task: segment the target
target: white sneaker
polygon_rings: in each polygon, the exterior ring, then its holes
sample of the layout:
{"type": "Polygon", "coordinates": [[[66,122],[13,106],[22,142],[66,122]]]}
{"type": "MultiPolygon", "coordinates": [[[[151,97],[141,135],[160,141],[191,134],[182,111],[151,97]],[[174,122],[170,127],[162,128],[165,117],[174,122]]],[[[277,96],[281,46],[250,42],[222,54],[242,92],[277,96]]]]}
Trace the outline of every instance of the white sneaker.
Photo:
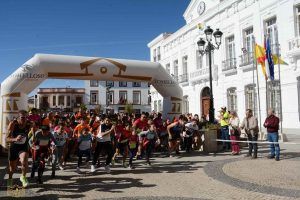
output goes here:
{"type": "Polygon", "coordinates": [[[108,165],[106,165],[105,168],[106,173],[110,173],[110,166],[108,165]]]}
{"type": "Polygon", "coordinates": [[[60,170],[64,170],[63,166],[61,165],[58,166],[60,170]]]}
{"type": "Polygon", "coordinates": [[[96,171],[95,166],[93,165],[91,165],[91,171],[92,173],[96,171]]]}
{"type": "Polygon", "coordinates": [[[77,171],[76,169],[77,173],[81,173],[81,171],[79,167],[77,167],[77,171]]]}

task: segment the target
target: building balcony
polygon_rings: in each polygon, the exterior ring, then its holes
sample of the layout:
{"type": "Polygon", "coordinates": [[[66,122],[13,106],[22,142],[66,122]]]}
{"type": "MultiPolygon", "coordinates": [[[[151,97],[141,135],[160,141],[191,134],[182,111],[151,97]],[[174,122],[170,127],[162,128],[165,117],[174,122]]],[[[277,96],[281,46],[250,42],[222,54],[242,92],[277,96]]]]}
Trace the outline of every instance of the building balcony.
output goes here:
{"type": "Polygon", "coordinates": [[[225,75],[229,75],[237,72],[236,63],[236,58],[231,58],[229,59],[228,59],[222,62],[222,71],[225,75]]]}
{"type": "Polygon", "coordinates": [[[178,76],[178,81],[179,83],[183,83],[188,82],[188,74],[186,74],[188,73],[184,74],[178,76]]]}
{"type": "Polygon", "coordinates": [[[209,78],[209,68],[207,67],[199,69],[198,69],[194,71],[189,74],[190,76],[190,80],[193,82],[195,82],[203,80],[208,80],[209,78]]]}
{"type": "Polygon", "coordinates": [[[243,70],[244,71],[252,70],[253,68],[253,64],[254,60],[253,57],[253,52],[247,52],[240,56],[240,63],[239,65],[243,70]]]}
{"type": "Polygon", "coordinates": [[[289,40],[288,43],[288,55],[292,57],[294,57],[300,55],[300,37],[296,37],[294,38],[289,40]]]}

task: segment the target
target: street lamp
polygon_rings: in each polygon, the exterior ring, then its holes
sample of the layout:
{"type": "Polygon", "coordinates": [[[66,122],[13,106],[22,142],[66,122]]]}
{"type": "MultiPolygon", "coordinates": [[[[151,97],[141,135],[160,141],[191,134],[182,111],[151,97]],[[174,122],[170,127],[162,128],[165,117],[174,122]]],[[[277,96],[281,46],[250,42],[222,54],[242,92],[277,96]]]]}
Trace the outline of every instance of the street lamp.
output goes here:
{"type": "Polygon", "coordinates": [[[108,115],[108,108],[110,99],[109,98],[110,90],[112,86],[110,85],[106,87],[106,112],[108,115]]]}
{"type": "Polygon", "coordinates": [[[210,91],[210,99],[209,118],[209,122],[213,123],[215,118],[214,115],[214,102],[213,97],[212,78],[212,67],[211,54],[215,49],[219,49],[219,47],[221,44],[222,37],[223,33],[218,29],[216,29],[215,33],[214,31],[209,25],[204,31],[204,32],[206,36],[206,41],[202,38],[201,37],[197,43],[199,52],[203,57],[204,54],[208,54],[209,64],[209,71],[210,91]],[[213,44],[212,43],[213,36],[212,38],[213,35],[215,39],[215,45],[213,44]],[[208,44],[205,46],[206,42],[208,44]]]}

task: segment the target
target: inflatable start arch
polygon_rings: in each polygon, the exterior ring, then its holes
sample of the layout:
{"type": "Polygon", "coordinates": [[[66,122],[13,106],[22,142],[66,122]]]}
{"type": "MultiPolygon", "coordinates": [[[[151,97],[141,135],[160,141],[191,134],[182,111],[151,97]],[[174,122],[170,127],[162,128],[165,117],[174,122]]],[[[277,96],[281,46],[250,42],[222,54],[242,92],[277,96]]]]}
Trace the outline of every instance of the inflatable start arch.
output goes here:
{"type": "Polygon", "coordinates": [[[19,110],[27,110],[27,95],[45,80],[50,78],[57,79],[99,80],[110,81],[123,81],[146,82],[151,83],[154,87],[163,97],[163,116],[173,117],[175,115],[181,114],[182,104],[182,89],[173,79],[159,63],[144,61],[117,59],[94,57],[70,56],[63,55],[37,54],[29,60],[1,83],[1,101],[0,114],[1,126],[0,133],[2,146],[6,147],[5,142],[7,127],[10,121],[17,116],[19,110]]]}

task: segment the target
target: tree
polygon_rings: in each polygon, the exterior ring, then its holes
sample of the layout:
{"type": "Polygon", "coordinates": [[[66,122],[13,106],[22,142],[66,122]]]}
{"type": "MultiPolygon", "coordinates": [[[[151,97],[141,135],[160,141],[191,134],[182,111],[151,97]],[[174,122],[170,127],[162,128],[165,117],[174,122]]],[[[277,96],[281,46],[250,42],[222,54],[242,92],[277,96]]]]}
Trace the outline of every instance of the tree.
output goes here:
{"type": "Polygon", "coordinates": [[[126,103],[125,108],[125,112],[129,114],[132,114],[133,112],[133,104],[131,103],[126,103]]]}

